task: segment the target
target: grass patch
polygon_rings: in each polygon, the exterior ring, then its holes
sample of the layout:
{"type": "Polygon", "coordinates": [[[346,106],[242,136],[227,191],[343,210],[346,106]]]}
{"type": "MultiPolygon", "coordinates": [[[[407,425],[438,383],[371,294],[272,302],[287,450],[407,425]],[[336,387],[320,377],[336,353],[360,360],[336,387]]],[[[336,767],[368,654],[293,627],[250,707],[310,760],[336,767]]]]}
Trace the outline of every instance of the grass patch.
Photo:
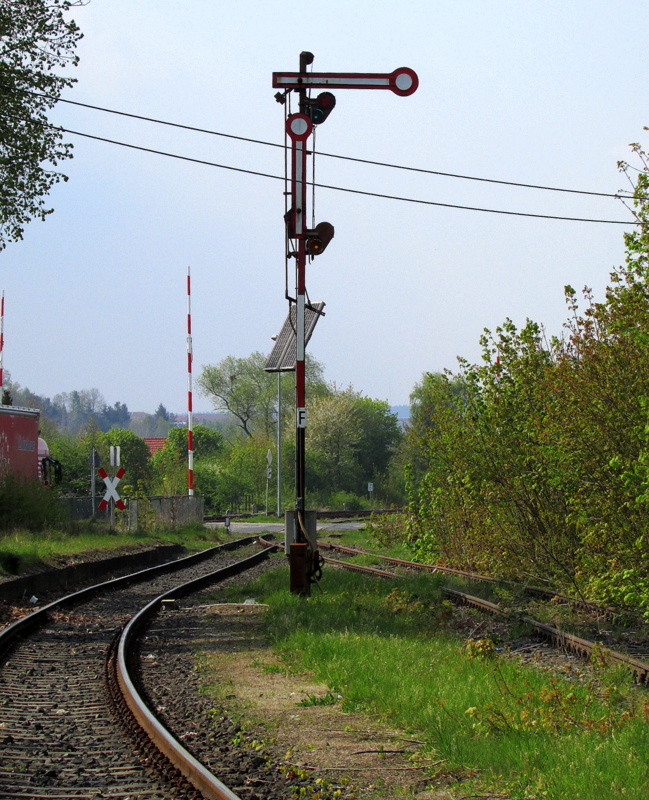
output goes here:
{"type": "Polygon", "coordinates": [[[342,698],[340,695],[335,694],[332,692],[328,692],[321,696],[311,694],[295,704],[298,706],[303,707],[328,706],[337,704],[342,698]]]}
{"type": "Polygon", "coordinates": [[[26,530],[16,530],[0,534],[0,573],[12,575],[28,572],[44,565],[56,564],[63,557],[88,555],[104,552],[109,556],[116,551],[135,550],[165,544],[178,544],[192,551],[199,551],[223,542],[227,540],[222,531],[206,528],[202,525],[193,525],[173,530],[160,528],[151,532],[131,534],[111,531],[92,521],[76,523],[62,528],[33,532],[26,530]]]}
{"type": "MultiPolygon", "coordinates": [[[[324,529],[318,531],[318,540],[335,545],[339,544],[348,547],[359,547],[378,555],[407,560],[412,560],[413,556],[412,552],[401,542],[393,540],[383,542],[379,542],[372,532],[372,525],[371,521],[365,521],[364,527],[357,530],[328,530],[324,529]]],[[[332,557],[339,557],[334,554],[332,557]]]]}
{"type": "Polygon", "coordinates": [[[439,586],[444,576],[416,576],[393,583],[328,569],[321,587],[307,600],[289,594],[287,569],[271,571],[242,589],[228,589],[232,601],[252,596],[269,604],[268,622],[277,652],[294,667],[311,670],[333,696],[341,695],[342,710],[375,714],[391,725],[415,731],[435,760],[444,764],[437,769],[463,778],[460,794],[494,791],[515,798],[602,800],[622,797],[645,800],[649,791],[649,765],[646,757],[649,696],[632,686],[627,673],[602,670],[593,678],[575,682],[536,667],[524,667],[494,648],[490,640],[464,641],[454,634],[439,586]]]}

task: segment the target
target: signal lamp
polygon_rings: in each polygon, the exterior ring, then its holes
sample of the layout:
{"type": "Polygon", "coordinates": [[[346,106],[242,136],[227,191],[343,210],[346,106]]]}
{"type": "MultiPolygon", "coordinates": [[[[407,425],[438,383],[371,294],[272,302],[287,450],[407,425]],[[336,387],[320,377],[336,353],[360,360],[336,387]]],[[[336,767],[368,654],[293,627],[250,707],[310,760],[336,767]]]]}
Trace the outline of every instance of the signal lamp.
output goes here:
{"type": "Polygon", "coordinates": [[[306,112],[311,119],[314,125],[322,124],[327,118],[335,106],[336,102],[335,96],[330,92],[325,91],[321,93],[314,99],[309,98],[306,102],[306,112]]]}
{"type": "Polygon", "coordinates": [[[328,222],[321,222],[313,229],[306,231],[306,250],[309,255],[313,256],[321,254],[326,248],[334,236],[334,226],[328,222]]]}

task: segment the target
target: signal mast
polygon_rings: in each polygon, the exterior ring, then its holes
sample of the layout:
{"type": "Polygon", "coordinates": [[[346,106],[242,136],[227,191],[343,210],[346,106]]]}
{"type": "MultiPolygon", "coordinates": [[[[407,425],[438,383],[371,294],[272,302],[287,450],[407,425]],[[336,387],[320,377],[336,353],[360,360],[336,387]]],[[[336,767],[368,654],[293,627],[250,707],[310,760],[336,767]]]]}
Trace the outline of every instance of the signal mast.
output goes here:
{"type": "MultiPolygon", "coordinates": [[[[317,548],[315,512],[307,512],[305,508],[305,446],[307,419],[305,388],[305,349],[307,341],[305,318],[310,314],[313,319],[311,331],[324,304],[308,304],[306,289],[306,263],[324,252],[334,236],[334,226],[328,222],[321,222],[309,229],[307,221],[307,170],[308,140],[315,127],[323,123],[336,105],[336,98],[329,89],[387,89],[400,96],[410,96],[418,88],[418,77],[412,69],[400,68],[390,73],[319,73],[306,71],[315,58],[311,52],[301,52],[299,62],[299,72],[274,72],[272,79],[273,88],[280,89],[274,97],[284,105],[289,92],[296,91],[299,101],[299,110],[286,118],[286,133],[291,142],[290,207],[285,216],[289,258],[295,258],[295,298],[289,298],[291,305],[287,322],[295,327],[295,362],[296,429],[295,510],[286,512],[286,549],[289,556],[291,592],[309,595],[311,583],[320,578],[322,561],[317,548]],[[310,95],[313,89],[323,89],[315,98],[310,95]]],[[[275,371],[267,363],[266,370],[275,371]]]]}

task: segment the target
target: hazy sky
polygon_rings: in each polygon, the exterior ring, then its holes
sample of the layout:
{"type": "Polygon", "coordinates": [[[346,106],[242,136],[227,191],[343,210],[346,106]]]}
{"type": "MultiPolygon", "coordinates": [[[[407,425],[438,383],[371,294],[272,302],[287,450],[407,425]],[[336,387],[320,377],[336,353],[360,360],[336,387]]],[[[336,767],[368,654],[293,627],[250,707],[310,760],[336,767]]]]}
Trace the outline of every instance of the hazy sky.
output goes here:
{"type": "MultiPolygon", "coordinates": [[[[282,144],[285,112],[274,100],[273,71],[297,71],[301,50],[314,52],[316,72],[388,72],[405,65],[419,73],[419,90],[406,99],[383,91],[338,91],[336,109],[316,133],[319,151],[444,172],[502,180],[610,193],[629,187],[616,162],[630,157],[629,142],[649,143],[649,87],[646,62],[649,3],[643,0],[617,2],[460,0],[312,2],[253,0],[94,0],[73,14],[85,35],[69,99],[220,132],[282,144]]],[[[257,351],[268,352],[285,316],[283,182],[195,164],[69,135],[76,157],[63,168],[70,178],[50,195],[56,213],[27,227],[24,240],[0,253],[0,289],[5,289],[5,365],[16,382],[44,395],[97,387],[109,403],[126,402],[130,411],[154,411],[160,402],[175,413],[186,410],[186,269],[192,266],[194,378],[203,365],[257,351]]],[[[317,189],[315,218],[335,224],[335,240],[307,271],[309,298],[327,302],[309,349],[325,366],[327,379],[394,404],[404,404],[424,372],[457,368],[456,356],[479,360],[479,334],[511,317],[519,326],[529,317],[558,335],[567,316],[562,287],[590,285],[601,298],[611,269],[624,261],[623,226],[508,216],[438,207],[317,189]]],[[[495,185],[317,157],[316,180],[324,184],[443,203],[564,216],[630,221],[631,215],[618,200],[495,185]]],[[[207,161],[284,176],[282,149],[165,127],[59,103],[50,120],[69,129],[207,161]]],[[[209,401],[195,397],[194,410],[210,410],[209,401]]]]}

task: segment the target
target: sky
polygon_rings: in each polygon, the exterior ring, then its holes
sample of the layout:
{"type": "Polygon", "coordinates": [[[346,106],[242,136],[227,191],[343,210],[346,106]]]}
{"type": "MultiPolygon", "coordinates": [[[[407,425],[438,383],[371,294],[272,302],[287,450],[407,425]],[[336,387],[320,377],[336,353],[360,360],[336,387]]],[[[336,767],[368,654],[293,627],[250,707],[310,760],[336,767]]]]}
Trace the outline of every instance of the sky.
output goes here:
{"type": "MultiPolygon", "coordinates": [[[[646,32],[649,27],[647,0],[603,1],[446,0],[271,2],[267,0],[93,0],[72,13],[83,32],[75,87],[63,95],[70,100],[278,145],[284,143],[284,108],[273,99],[272,72],[298,70],[301,50],[313,52],[315,72],[390,72],[403,65],[416,71],[420,87],[408,98],[385,91],[338,90],[335,110],[316,132],[315,151],[458,175],[606,193],[630,188],[616,162],[633,159],[629,143],[649,144],[649,88],[646,75],[646,32]]],[[[125,402],[130,411],[154,412],[160,403],[175,414],[187,411],[186,270],[192,268],[193,383],[205,365],[258,351],[268,353],[286,315],[284,245],[284,152],[281,148],[188,131],[59,102],[49,120],[70,130],[178,155],[272,175],[277,180],[152,154],[67,133],[75,158],[62,166],[69,179],[49,195],[54,214],[26,226],[24,239],[0,252],[0,290],[5,290],[4,366],[18,384],[44,396],[97,387],[108,403],[125,402]]],[[[457,356],[479,362],[481,333],[511,319],[521,327],[529,317],[557,336],[568,316],[562,288],[590,286],[601,299],[612,270],[624,262],[624,235],[631,225],[552,220],[457,209],[316,188],[314,218],[335,225],[335,240],[307,268],[308,297],[327,303],[308,348],[325,367],[325,379],[394,405],[403,405],[425,372],[458,371],[457,356]]],[[[631,214],[618,199],[508,186],[370,165],[318,155],[315,160],[316,183],[437,203],[558,216],[632,221],[631,214]]],[[[210,411],[210,400],[194,393],[194,411],[210,411]]]]}

